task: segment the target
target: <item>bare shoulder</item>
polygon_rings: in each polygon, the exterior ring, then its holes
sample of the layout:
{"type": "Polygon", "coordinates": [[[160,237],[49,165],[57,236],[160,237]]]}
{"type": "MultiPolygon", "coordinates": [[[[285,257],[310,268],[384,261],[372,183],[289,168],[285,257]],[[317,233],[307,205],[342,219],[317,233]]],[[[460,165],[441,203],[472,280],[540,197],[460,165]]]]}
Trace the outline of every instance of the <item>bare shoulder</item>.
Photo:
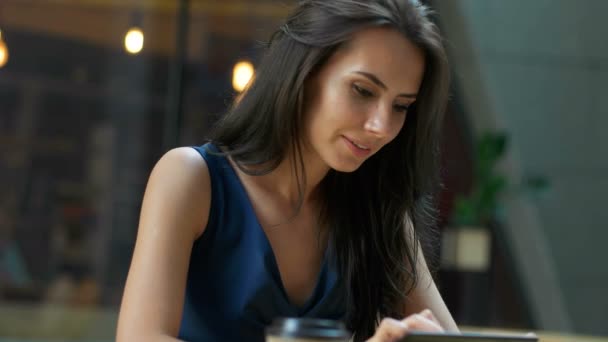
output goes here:
{"type": "Polygon", "coordinates": [[[154,167],[153,172],[157,170],[161,172],[164,170],[168,170],[174,172],[178,172],[182,175],[187,175],[189,174],[194,176],[196,174],[206,176],[208,181],[208,169],[205,160],[195,149],[188,147],[179,147],[170,150],[162,156],[154,167]]]}
{"type": "Polygon", "coordinates": [[[196,150],[189,148],[178,148],[170,151],[161,157],[151,172],[143,199],[136,242],[121,305],[117,329],[117,341],[154,340],[161,336],[177,336],[179,330],[191,250],[195,239],[202,234],[207,223],[210,207],[211,189],[209,171],[204,159],[196,150]]]}
{"type": "MultiPolygon", "coordinates": [[[[162,201],[162,211],[169,215],[181,216],[180,221],[194,229],[195,238],[200,235],[206,225],[210,208],[211,194],[211,184],[208,166],[202,156],[195,149],[188,147],[179,147],[169,151],[162,156],[152,170],[146,189],[145,200],[153,201],[157,200],[162,201]]],[[[152,203],[152,207],[158,207],[152,203]]]]}

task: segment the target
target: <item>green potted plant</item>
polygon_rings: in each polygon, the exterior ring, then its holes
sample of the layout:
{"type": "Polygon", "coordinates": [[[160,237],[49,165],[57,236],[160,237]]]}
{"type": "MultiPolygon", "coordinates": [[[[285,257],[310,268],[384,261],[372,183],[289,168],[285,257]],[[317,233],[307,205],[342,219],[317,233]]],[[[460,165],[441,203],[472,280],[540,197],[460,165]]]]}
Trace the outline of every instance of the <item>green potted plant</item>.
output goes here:
{"type": "Polygon", "coordinates": [[[516,191],[529,190],[537,192],[547,187],[547,181],[542,177],[532,177],[528,178],[518,186],[509,185],[506,177],[497,171],[497,165],[504,156],[507,150],[509,141],[507,133],[500,132],[486,132],[478,140],[475,147],[472,191],[468,194],[458,195],[455,199],[454,207],[449,226],[444,233],[442,248],[442,264],[448,268],[454,268],[466,271],[485,271],[489,267],[491,238],[490,228],[499,216],[500,204],[500,199],[503,194],[512,188],[516,191]]]}
{"type": "Polygon", "coordinates": [[[471,193],[466,195],[458,195],[455,200],[454,209],[452,219],[452,224],[459,226],[470,226],[485,227],[495,218],[499,195],[505,190],[507,183],[506,177],[496,172],[496,165],[505,154],[507,147],[508,139],[505,133],[500,132],[498,133],[485,133],[479,140],[476,147],[476,152],[474,156],[474,164],[473,185],[471,193]]]}

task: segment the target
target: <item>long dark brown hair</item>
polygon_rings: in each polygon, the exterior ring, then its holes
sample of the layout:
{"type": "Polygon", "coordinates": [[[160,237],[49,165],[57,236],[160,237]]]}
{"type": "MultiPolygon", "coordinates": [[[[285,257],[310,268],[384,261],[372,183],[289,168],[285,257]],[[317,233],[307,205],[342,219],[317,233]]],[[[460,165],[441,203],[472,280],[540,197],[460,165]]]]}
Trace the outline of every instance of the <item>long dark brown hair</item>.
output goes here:
{"type": "Polygon", "coordinates": [[[396,29],[424,52],[426,61],[423,79],[415,105],[409,110],[406,122],[396,138],[367,160],[356,171],[349,173],[330,171],[320,184],[322,221],[329,231],[329,247],[335,259],[341,278],[347,289],[347,325],[355,334],[355,340],[364,340],[373,334],[380,317],[401,317],[407,304],[407,294],[418,284],[417,265],[418,243],[434,225],[434,210],[431,196],[438,186],[438,149],[443,115],[448,94],[449,73],[441,36],[430,17],[431,13],[428,7],[415,0],[306,0],[301,2],[271,39],[254,81],[217,123],[209,139],[228,153],[242,170],[251,174],[269,173],[291,152],[298,159],[294,171],[298,179],[301,199],[303,195],[305,173],[300,144],[305,83],[341,45],[362,29],[381,26],[396,29]]]}

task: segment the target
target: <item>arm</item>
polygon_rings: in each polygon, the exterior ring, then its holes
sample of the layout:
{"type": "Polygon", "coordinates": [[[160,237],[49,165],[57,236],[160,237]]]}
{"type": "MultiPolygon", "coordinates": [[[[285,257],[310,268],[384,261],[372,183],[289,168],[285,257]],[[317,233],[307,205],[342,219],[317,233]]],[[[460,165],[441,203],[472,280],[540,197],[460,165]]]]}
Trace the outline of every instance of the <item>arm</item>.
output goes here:
{"type": "MultiPolygon", "coordinates": [[[[419,279],[415,288],[410,292],[404,313],[404,318],[400,320],[392,318],[383,318],[374,335],[367,342],[391,342],[400,340],[409,331],[444,332],[442,331],[455,332],[460,332],[443,300],[433,280],[425,260],[420,243],[416,241],[418,246],[417,263],[417,272],[419,279]]],[[[409,221],[408,228],[412,229],[411,221],[409,221]]]]}
{"type": "Polygon", "coordinates": [[[441,297],[435,285],[425,261],[420,245],[418,246],[417,267],[417,271],[419,276],[419,280],[415,288],[410,292],[403,319],[399,320],[391,318],[383,318],[374,335],[368,342],[393,342],[398,341],[410,331],[442,332],[446,331],[451,332],[459,332],[458,328],[441,297]]]}
{"type": "MultiPolygon", "coordinates": [[[[430,310],[442,328],[449,332],[460,332],[456,324],[442,298],[436,286],[428,267],[419,241],[414,241],[417,245],[417,265],[416,269],[418,276],[418,282],[415,287],[408,296],[408,301],[404,313],[406,317],[421,312],[426,309],[430,310]]],[[[406,229],[413,231],[414,227],[409,214],[406,218],[406,229]]]]}
{"type": "Polygon", "coordinates": [[[418,259],[417,270],[419,281],[408,297],[409,299],[406,306],[405,315],[406,317],[429,308],[440,324],[446,331],[455,332],[459,332],[458,328],[439,292],[431,275],[425,260],[420,244],[419,243],[417,261],[418,259]]]}
{"type": "Polygon", "coordinates": [[[141,212],[136,243],[126,283],[119,314],[117,333],[117,341],[175,341],[180,326],[190,254],[194,240],[201,235],[207,223],[210,208],[211,188],[208,168],[204,160],[195,150],[188,148],[179,148],[170,151],[163,156],[153,169],[145,191],[141,212]]]}

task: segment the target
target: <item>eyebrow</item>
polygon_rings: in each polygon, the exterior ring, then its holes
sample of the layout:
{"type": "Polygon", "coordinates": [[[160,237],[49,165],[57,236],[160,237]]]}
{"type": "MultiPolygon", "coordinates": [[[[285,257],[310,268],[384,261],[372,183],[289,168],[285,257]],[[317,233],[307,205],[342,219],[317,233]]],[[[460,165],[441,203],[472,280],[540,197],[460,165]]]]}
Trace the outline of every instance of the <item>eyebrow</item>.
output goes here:
{"type": "MultiPolygon", "coordinates": [[[[371,73],[363,71],[356,71],[353,73],[359,74],[367,78],[374,83],[385,90],[387,90],[388,89],[386,85],[375,75],[371,73]]],[[[402,93],[397,95],[399,97],[416,98],[418,94],[414,93],[402,93]]]]}

